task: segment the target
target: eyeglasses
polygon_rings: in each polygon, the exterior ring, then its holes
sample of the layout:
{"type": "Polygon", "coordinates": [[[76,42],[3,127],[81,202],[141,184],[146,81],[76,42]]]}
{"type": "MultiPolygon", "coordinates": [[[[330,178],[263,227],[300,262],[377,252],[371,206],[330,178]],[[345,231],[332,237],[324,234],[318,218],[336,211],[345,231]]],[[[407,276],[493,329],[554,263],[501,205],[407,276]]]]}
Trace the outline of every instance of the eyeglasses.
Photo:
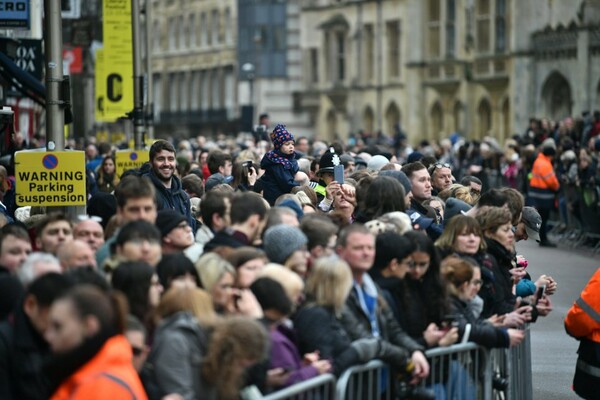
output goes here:
{"type": "Polygon", "coordinates": [[[436,163],[431,166],[432,170],[434,168],[439,169],[443,168],[447,168],[451,169],[453,167],[448,163],[436,163]]]}
{"type": "Polygon", "coordinates": [[[77,218],[78,221],[82,221],[91,220],[100,223],[102,222],[102,218],[98,216],[94,216],[83,214],[82,215],[78,215],[77,218]]]}
{"type": "Polygon", "coordinates": [[[479,279],[477,280],[472,280],[471,283],[476,286],[481,286],[483,284],[483,280],[479,279]]]}
{"type": "Polygon", "coordinates": [[[174,229],[184,229],[189,227],[189,224],[185,221],[177,225],[174,229]]]}

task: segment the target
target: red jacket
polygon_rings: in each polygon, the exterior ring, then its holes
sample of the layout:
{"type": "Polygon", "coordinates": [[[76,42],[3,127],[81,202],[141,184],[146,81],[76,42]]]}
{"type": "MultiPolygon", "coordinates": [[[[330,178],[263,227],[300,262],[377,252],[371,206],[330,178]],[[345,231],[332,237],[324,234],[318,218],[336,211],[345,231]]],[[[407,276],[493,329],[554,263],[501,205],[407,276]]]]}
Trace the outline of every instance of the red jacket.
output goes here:
{"type": "Polygon", "coordinates": [[[137,373],[132,364],[132,354],[131,345],[122,334],[109,339],[95,356],[60,385],[51,398],[51,400],[87,400],[94,399],[123,400],[147,400],[147,397],[137,373]]]}

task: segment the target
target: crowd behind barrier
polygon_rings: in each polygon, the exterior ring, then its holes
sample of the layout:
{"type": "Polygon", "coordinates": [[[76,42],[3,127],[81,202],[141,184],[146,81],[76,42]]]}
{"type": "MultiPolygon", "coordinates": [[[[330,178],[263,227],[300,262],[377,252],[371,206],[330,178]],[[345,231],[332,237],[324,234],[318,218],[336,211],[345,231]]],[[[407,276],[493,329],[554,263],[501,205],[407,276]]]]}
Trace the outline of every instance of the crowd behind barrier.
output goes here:
{"type": "Polygon", "coordinates": [[[245,137],[170,141],[158,140],[148,149],[149,162],[138,169],[117,173],[114,150],[108,143],[86,146],[88,213],[76,219],[38,207],[17,207],[13,164],[0,168],[0,349],[0,399],[89,399],[99,386],[116,393],[96,395],[107,399],[128,388],[139,399],[258,399],[329,399],[525,399],[532,398],[529,330],[516,328],[550,314],[557,282],[549,275],[529,276],[526,259],[514,244],[531,238],[544,247],[556,247],[545,235],[550,207],[560,209],[553,233],[567,236],[573,246],[596,246],[600,235],[598,164],[600,141],[570,143],[581,163],[559,166],[572,135],[544,128],[501,145],[492,139],[472,140],[455,135],[438,143],[423,141],[413,148],[399,129],[395,137],[362,135],[344,143],[294,138],[284,125],[277,125],[269,137],[274,145],[245,137]],[[563,191],[535,186],[538,159],[560,176],[563,191]],[[90,368],[114,352],[124,356],[95,375],[90,368]],[[538,210],[526,206],[529,183],[536,190],[538,210]]]}
{"type": "Polygon", "coordinates": [[[529,331],[529,325],[525,325],[526,339],[518,346],[508,349],[487,349],[472,343],[457,344],[444,348],[436,348],[425,351],[431,368],[429,377],[415,386],[407,385],[392,374],[389,366],[380,360],[374,360],[364,364],[348,368],[337,380],[330,374],[317,377],[297,384],[264,397],[263,400],[378,400],[415,399],[462,400],[478,399],[533,400],[531,364],[531,347],[529,331]]]}

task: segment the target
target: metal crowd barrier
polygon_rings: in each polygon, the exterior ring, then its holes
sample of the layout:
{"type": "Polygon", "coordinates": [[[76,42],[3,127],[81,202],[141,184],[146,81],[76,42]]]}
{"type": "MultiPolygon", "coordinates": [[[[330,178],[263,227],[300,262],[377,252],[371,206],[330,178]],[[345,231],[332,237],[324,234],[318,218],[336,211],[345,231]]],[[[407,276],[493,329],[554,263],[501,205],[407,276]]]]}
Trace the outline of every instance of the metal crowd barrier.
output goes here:
{"type": "Polygon", "coordinates": [[[392,400],[392,379],[391,372],[387,365],[379,360],[373,360],[366,364],[355,366],[348,369],[339,377],[336,391],[338,400],[376,400],[392,400]]]}
{"type": "Polygon", "coordinates": [[[428,378],[420,384],[421,387],[430,389],[436,394],[436,399],[459,400],[491,399],[492,391],[492,375],[489,366],[489,351],[473,343],[468,343],[426,350],[426,355],[430,364],[430,373],[428,378]]]}
{"type": "Polygon", "coordinates": [[[503,398],[509,400],[529,400],[533,398],[532,372],[531,363],[531,345],[529,323],[524,327],[525,333],[525,337],[523,341],[520,345],[507,349],[493,349],[491,352],[491,370],[493,378],[493,390],[495,398],[503,398]]]}
{"type": "MultiPolygon", "coordinates": [[[[437,399],[452,400],[500,399],[509,400],[531,400],[533,396],[531,365],[531,347],[529,326],[525,326],[526,336],[521,345],[508,349],[497,349],[489,350],[473,343],[459,344],[443,348],[434,348],[425,352],[430,364],[430,376],[420,384],[418,388],[429,390],[437,399]]],[[[320,376],[274,393],[262,398],[266,400],[394,400],[398,398],[396,377],[388,365],[378,360],[374,360],[369,363],[348,368],[337,380],[330,374],[320,376]]]]}
{"type": "Polygon", "coordinates": [[[261,398],[264,400],[334,400],[336,393],[336,382],[335,377],[331,374],[324,374],[305,381],[300,382],[291,386],[273,393],[261,398]]]}

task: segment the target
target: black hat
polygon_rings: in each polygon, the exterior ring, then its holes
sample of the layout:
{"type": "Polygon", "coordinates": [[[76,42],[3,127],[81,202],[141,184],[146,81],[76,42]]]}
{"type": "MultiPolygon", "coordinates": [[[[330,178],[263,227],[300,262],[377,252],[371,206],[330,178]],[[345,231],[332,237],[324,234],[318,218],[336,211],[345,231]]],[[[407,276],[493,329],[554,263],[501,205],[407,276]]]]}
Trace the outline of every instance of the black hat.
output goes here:
{"type": "Polygon", "coordinates": [[[157,215],[155,224],[161,232],[161,236],[164,237],[170,233],[174,229],[182,222],[187,222],[187,218],[182,214],[177,211],[170,209],[163,209],[158,212],[157,215]]]}
{"type": "Polygon", "coordinates": [[[319,163],[319,169],[317,175],[325,172],[333,173],[335,165],[340,165],[340,158],[335,152],[334,148],[330,146],[329,150],[324,153],[321,157],[319,163]]]}

